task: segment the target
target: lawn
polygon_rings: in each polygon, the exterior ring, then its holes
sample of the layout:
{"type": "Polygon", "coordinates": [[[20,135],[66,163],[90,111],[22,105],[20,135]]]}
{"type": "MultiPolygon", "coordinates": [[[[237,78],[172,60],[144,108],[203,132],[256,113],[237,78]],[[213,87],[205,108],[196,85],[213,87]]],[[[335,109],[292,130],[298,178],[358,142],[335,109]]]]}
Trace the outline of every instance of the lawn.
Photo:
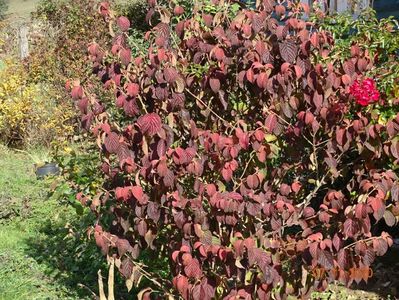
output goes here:
{"type": "Polygon", "coordinates": [[[72,209],[58,205],[57,201],[48,197],[48,183],[36,180],[33,170],[33,165],[29,158],[25,155],[0,148],[0,266],[0,300],[37,299],[90,299],[92,294],[86,288],[78,287],[80,283],[90,284],[95,287],[97,269],[91,269],[90,255],[97,253],[88,253],[96,250],[94,246],[83,250],[79,249],[78,238],[72,234],[73,224],[68,224],[68,219],[75,215],[72,209]]]}
{"type": "Polygon", "coordinates": [[[27,17],[29,16],[31,12],[33,12],[36,6],[39,2],[39,0],[12,0],[8,1],[8,9],[7,14],[10,14],[14,16],[23,17],[27,17]]]}

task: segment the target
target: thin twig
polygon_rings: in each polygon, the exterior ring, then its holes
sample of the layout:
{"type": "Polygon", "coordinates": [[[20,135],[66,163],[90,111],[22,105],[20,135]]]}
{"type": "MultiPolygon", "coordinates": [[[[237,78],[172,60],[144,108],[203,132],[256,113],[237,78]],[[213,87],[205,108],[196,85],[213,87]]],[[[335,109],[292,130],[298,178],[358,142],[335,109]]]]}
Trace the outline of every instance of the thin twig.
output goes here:
{"type": "Polygon", "coordinates": [[[347,249],[356,245],[357,243],[362,242],[368,242],[373,240],[376,239],[380,238],[381,237],[377,237],[373,236],[375,237],[371,237],[364,240],[359,240],[348,245],[343,248],[343,249],[347,249]]]}
{"type": "Polygon", "coordinates": [[[279,115],[276,113],[272,111],[267,108],[265,108],[265,111],[270,114],[273,114],[279,119],[285,123],[290,126],[291,124],[279,115]]]}
{"type": "Polygon", "coordinates": [[[163,284],[154,279],[155,274],[152,274],[146,271],[143,267],[143,266],[148,268],[148,266],[136,262],[133,258],[134,257],[127,256],[134,265],[135,266],[138,268],[140,273],[149,280],[161,289],[168,295],[170,294],[168,290],[165,288],[163,284]]]}
{"type": "Polygon", "coordinates": [[[78,285],[78,287],[86,289],[87,291],[91,293],[93,297],[97,298],[97,294],[90,289],[90,288],[85,285],[81,283],[76,284],[78,285]]]}
{"type": "Polygon", "coordinates": [[[103,280],[101,273],[101,269],[99,270],[98,271],[98,280],[99,290],[99,294],[100,300],[107,300],[106,296],[104,291],[103,280]]]}
{"type": "MultiPolygon", "coordinates": [[[[256,154],[255,151],[252,151],[250,155],[251,155],[245,166],[245,167],[239,179],[241,184],[241,182],[242,180],[245,175],[246,172],[255,155],[256,154]]],[[[235,191],[240,187],[238,186],[233,190],[235,191]]]]}
{"type": "Polygon", "coordinates": [[[193,94],[190,90],[186,89],[185,89],[187,92],[197,100],[208,109],[213,114],[220,120],[223,122],[228,124],[230,126],[228,127],[233,127],[229,122],[220,116],[208,105],[197,96],[193,94]]]}
{"type": "Polygon", "coordinates": [[[312,145],[313,149],[313,152],[315,164],[316,172],[318,180],[319,178],[319,167],[317,155],[317,150],[318,150],[315,144],[316,140],[315,142],[315,136],[314,134],[312,135],[313,139],[312,145]]]}
{"type": "MultiPolygon", "coordinates": [[[[327,172],[318,183],[313,190],[305,199],[304,201],[297,205],[298,208],[301,207],[305,208],[310,202],[312,199],[317,193],[321,187],[325,184],[325,180],[328,174],[327,172]]],[[[299,218],[301,218],[304,212],[304,210],[302,210],[299,215],[299,218]]]]}
{"type": "Polygon", "coordinates": [[[115,260],[112,256],[110,259],[110,264],[108,280],[108,300],[115,300],[114,293],[114,272],[115,260]]]}
{"type": "MultiPolygon", "coordinates": [[[[141,274],[153,283],[160,288],[167,294],[169,294],[169,291],[163,287],[165,286],[160,283],[152,277],[157,276],[154,274],[152,274],[146,271],[143,267],[143,266],[147,268],[149,267],[145,265],[141,263],[141,264],[136,262],[132,256],[126,255],[126,257],[130,259],[130,260],[139,270],[141,274]]],[[[99,279],[99,286],[103,289],[102,280],[101,281],[101,286],[100,286],[100,282],[101,270],[98,271],[99,279]]],[[[104,235],[103,234],[103,238],[107,239],[108,241],[112,243],[111,239],[110,239],[104,235]]],[[[101,289],[100,291],[100,299],[101,297],[101,289]]]]}

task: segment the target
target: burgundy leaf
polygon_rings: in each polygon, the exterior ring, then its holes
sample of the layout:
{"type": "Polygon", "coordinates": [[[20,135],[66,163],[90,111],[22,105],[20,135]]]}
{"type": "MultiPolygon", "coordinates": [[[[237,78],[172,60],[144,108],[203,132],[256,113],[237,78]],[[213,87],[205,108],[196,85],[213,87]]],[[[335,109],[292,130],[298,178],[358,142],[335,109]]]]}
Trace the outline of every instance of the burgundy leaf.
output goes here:
{"type": "Polygon", "coordinates": [[[154,135],[160,131],[162,126],[162,122],[160,117],[158,114],[154,113],[150,113],[143,116],[142,116],[137,120],[137,124],[143,134],[147,134],[151,136],[154,135]]]}
{"type": "Polygon", "coordinates": [[[221,86],[220,81],[218,78],[210,78],[209,83],[211,88],[214,93],[217,93],[220,89],[221,86]]]}
{"type": "Polygon", "coordinates": [[[119,135],[114,132],[112,132],[106,136],[104,140],[104,144],[106,149],[109,153],[117,153],[120,148],[119,135]]]}
{"type": "Polygon", "coordinates": [[[328,251],[319,249],[318,256],[318,260],[319,264],[328,270],[333,268],[334,264],[334,260],[332,254],[328,251]]]}
{"type": "Polygon", "coordinates": [[[273,132],[277,125],[277,117],[276,115],[272,113],[271,115],[270,113],[266,119],[265,123],[265,127],[268,131],[269,132],[273,132]]]}
{"type": "Polygon", "coordinates": [[[190,262],[184,269],[185,274],[189,277],[196,278],[198,278],[202,275],[202,271],[200,267],[199,261],[196,259],[192,259],[190,262]]]}
{"type": "Polygon", "coordinates": [[[129,30],[130,26],[130,21],[126,17],[122,16],[117,19],[117,24],[120,29],[120,30],[124,32],[129,30]]]}
{"type": "Polygon", "coordinates": [[[286,40],[280,43],[279,42],[279,47],[281,56],[284,60],[285,61],[291,64],[293,64],[295,61],[297,55],[298,49],[298,48],[295,42],[290,40],[286,40]]]}

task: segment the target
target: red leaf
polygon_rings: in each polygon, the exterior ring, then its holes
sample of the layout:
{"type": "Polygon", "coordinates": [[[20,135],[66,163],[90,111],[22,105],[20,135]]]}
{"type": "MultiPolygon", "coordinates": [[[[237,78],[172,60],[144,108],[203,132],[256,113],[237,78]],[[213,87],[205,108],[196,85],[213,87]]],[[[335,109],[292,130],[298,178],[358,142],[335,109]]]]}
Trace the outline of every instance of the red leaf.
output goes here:
{"type": "Polygon", "coordinates": [[[182,275],[180,276],[179,276],[176,283],[176,287],[180,294],[181,296],[182,294],[183,299],[188,299],[188,285],[189,283],[187,277],[186,277],[182,275]]]}
{"type": "Polygon", "coordinates": [[[262,146],[258,149],[257,153],[257,157],[259,161],[263,163],[265,162],[267,157],[267,153],[264,146],[262,146]]]}
{"type": "Polygon", "coordinates": [[[142,204],[146,204],[141,202],[146,201],[143,198],[144,192],[143,194],[143,189],[139,186],[132,186],[130,189],[135,199],[142,204]]]}
{"type": "Polygon", "coordinates": [[[399,159],[399,140],[395,139],[397,140],[393,140],[390,147],[391,153],[392,154],[394,158],[399,159]]]}
{"type": "Polygon", "coordinates": [[[123,108],[125,113],[129,116],[134,116],[138,114],[139,113],[139,109],[135,100],[131,100],[127,101],[125,100],[123,104],[123,108]]]}
{"type": "Polygon", "coordinates": [[[345,144],[346,140],[346,130],[343,128],[339,128],[338,130],[337,128],[336,135],[336,140],[338,144],[338,145],[343,146],[345,144]]]}
{"type": "Polygon", "coordinates": [[[375,258],[375,254],[374,251],[370,250],[372,249],[367,249],[365,252],[364,256],[363,257],[363,263],[367,266],[372,266],[370,265],[374,262],[375,258]]]}
{"type": "Polygon", "coordinates": [[[387,225],[391,227],[395,225],[396,223],[396,219],[394,215],[393,215],[391,211],[387,210],[384,213],[384,219],[387,225]]]}
{"type": "Polygon", "coordinates": [[[316,90],[313,96],[313,100],[312,98],[314,104],[317,109],[320,109],[322,105],[323,101],[323,95],[319,94],[316,90]]]}
{"type": "Polygon", "coordinates": [[[349,261],[349,257],[346,249],[342,249],[338,252],[337,261],[337,262],[340,268],[345,270],[347,268],[349,261]]]}
{"type": "Polygon", "coordinates": [[[101,250],[104,255],[108,253],[109,247],[109,245],[107,241],[103,238],[103,234],[101,232],[97,232],[97,230],[94,234],[95,239],[97,246],[101,248],[101,250]]]}
{"type": "Polygon", "coordinates": [[[117,24],[121,31],[125,32],[129,30],[130,26],[130,21],[126,17],[122,16],[118,18],[117,23],[117,24]]]}
{"type": "Polygon", "coordinates": [[[377,256],[382,256],[386,253],[388,249],[388,245],[386,241],[384,239],[380,238],[378,239],[374,239],[373,241],[373,245],[374,251],[375,251],[377,256]]]}
{"type": "Polygon", "coordinates": [[[335,234],[333,238],[333,245],[336,251],[338,251],[342,248],[343,244],[343,243],[342,239],[337,235],[339,234],[335,234]]]}
{"type": "Polygon", "coordinates": [[[77,105],[79,109],[83,114],[87,113],[88,104],[89,102],[88,98],[84,97],[86,98],[83,98],[79,100],[77,105]]]}
{"type": "Polygon", "coordinates": [[[366,59],[362,58],[360,58],[357,63],[358,68],[360,72],[362,72],[366,70],[367,68],[368,63],[366,59]]]}
{"type": "Polygon", "coordinates": [[[380,198],[374,197],[369,197],[368,199],[368,203],[372,208],[374,213],[373,214],[373,215],[376,220],[377,221],[381,219],[383,217],[385,209],[385,206],[383,202],[380,198]]]}
{"type": "Polygon", "coordinates": [[[298,47],[294,41],[288,40],[282,41],[284,42],[279,43],[279,47],[281,56],[284,60],[285,61],[291,64],[293,64],[294,63],[297,56],[298,51],[298,47]]]}
{"type": "Polygon", "coordinates": [[[121,264],[120,268],[119,269],[122,275],[126,278],[130,278],[133,272],[133,267],[134,267],[133,263],[130,258],[123,258],[121,264]]]}
{"type": "Polygon", "coordinates": [[[222,61],[224,59],[225,55],[224,50],[222,48],[216,47],[218,48],[215,48],[214,52],[214,56],[218,61],[222,61]]]}
{"type": "Polygon", "coordinates": [[[169,67],[164,70],[164,75],[166,82],[170,83],[174,83],[178,77],[179,76],[178,72],[173,68],[169,67]]]}
{"type": "Polygon", "coordinates": [[[139,93],[139,91],[140,89],[138,84],[136,83],[129,83],[126,88],[127,94],[132,97],[136,97],[139,93]]]}
{"type": "Polygon", "coordinates": [[[98,55],[100,49],[98,44],[97,43],[93,43],[89,45],[88,50],[89,54],[93,56],[97,56],[97,53],[98,55]]]}
{"type": "Polygon", "coordinates": [[[304,213],[303,214],[305,218],[309,218],[315,215],[315,210],[311,207],[308,206],[303,209],[304,213]]]}
{"type": "Polygon", "coordinates": [[[217,191],[216,186],[213,184],[207,184],[206,189],[207,193],[211,198],[217,191]]]}
{"type": "Polygon", "coordinates": [[[137,230],[140,236],[144,237],[147,232],[147,224],[144,220],[140,220],[137,226],[137,230]]]}
{"type": "Polygon", "coordinates": [[[243,35],[247,37],[250,37],[252,34],[252,27],[248,24],[244,24],[242,27],[243,35]]]}
{"type": "Polygon", "coordinates": [[[286,11],[286,9],[284,5],[276,5],[275,10],[275,11],[277,15],[277,16],[281,17],[285,15],[286,11]]]}
{"type": "Polygon", "coordinates": [[[211,285],[208,283],[208,279],[207,278],[203,278],[201,282],[201,283],[195,285],[192,291],[192,299],[195,300],[209,300],[214,299],[215,295],[215,288],[211,285]]]}
{"type": "Polygon", "coordinates": [[[119,135],[114,132],[112,132],[106,136],[104,140],[104,144],[106,149],[109,153],[117,153],[120,148],[119,135]]]}
{"type": "Polygon", "coordinates": [[[165,185],[165,186],[170,187],[174,185],[175,178],[174,173],[170,170],[168,169],[166,172],[165,177],[164,175],[163,181],[165,185]]]}
{"type": "Polygon", "coordinates": [[[131,58],[131,50],[129,49],[122,49],[120,52],[120,56],[122,64],[126,66],[128,66],[130,64],[131,58]]]}
{"type": "Polygon", "coordinates": [[[247,178],[247,183],[248,187],[252,189],[256,189],[259,185],[260,182],[259,181],[258,177],[255,175],[249,175],[247,178]]]}
{"type": "Polygon", "coordinates": [[[291,188],[294,193],[297,194],[300,190],[302,186],[301,183],[296,181],[297,182],[293,182],[291,185],[291,188]]]}
{"type": "Polygon", "coordinates": [[[267,87],[268,77],[269,76],[265,73],[263,72],[259,74],[258,75],[256,81],[259,88],[264,89],[267,87]]]}
{"type": "Polygon", "coordinates": [[[259,130],[256,130],[254,134],[257,141],[262,142],[264,140],[265,136],[264,132],[262,130],[258,129],[259,130]]]}
{"type": "Polygon", "coordinates": [[[126,252],[130,252],[132,250],[132,246],[130,244],[128,240],[124,239],[118,239],[116,242],[116,246],[118,250],[119,256],[122,257],[126,252]]]}
{"type": "Polygon", "coordinates": [[[80,86],[75,86],[72,88],[71,95],[74,100],[75,100],[79,99],[83,97],[83,88],[80,86]]]}
{"type": "Polygon", "coordinates": [[[303,73],[303,71],[301,67],[297,65],[294,66],[296,76],[298,79],[302,77],[303,73]]]}
{"type": "Polygon", "coordinates": [[[222,171],[222,175],[225,181],[228,181],[226,182],[230,181],[233,174],[233,171],[229,168],[223,168],[222,171]]]}
{"type": "Polygon", "coordinates": [[[284,183],[283,182],[280,186],[280,191],[281,195],[286,196],[290,195],[288,194],[291,193],[291,187],[288,185],[284,183]]]}
{"type": "Polygon", "coordinates": [[[220,92],[219,91],[221,86],[220,81],[218,78],[212,78],[214,77],[210,78],[209,83],[211,88],[214,93],[220,92]]]}
{"type": "Polygon", "coordinates": [[[178,16],[183,14],[184,12],[184,8],[181,6],[175,6],[174,10],[174,14],[178,16]]]}
{"type": "Polygon", "coordinates": [[[311,43],[314,46],[312,47],[318,48],[319,46],[319,36],[317,32],[316,32],[312,34],[310,39],[311,43]]]}
{"type": "Polygon", "coordinates": [[[254,83],[255,79],[254,73],[252,69],[253,68],[251,68],[247,70],[246,73],[246,77],[249,82],[254,83]]]}
{"type": "Polygon", "coordinates": [[[162,127],[162,123],[161,119],[159,115],[155,113],[150,113],[140,117],[137,121],[137,124],[143,134],[147,134],[151,136],[154,135],[160,131],[162,127]]]}
{"type": "Polygon", "coordinates": [[[318,247],[318,243],[316,242],[314,242],[309,245],[309,251],[311,255],[313,258],[317,258],[319,248],[318,247]]]}
{"type": "Polygon", "coordinates": [[[355,67],[352,61],[349,60],[344,63],[343,68],[347,75],[348,74],[351,78],[355,73],[355,67]]]}
{"type": "Polygon", "coordinates": [[[268,132],[273,132],[277,125],[277,117],[274,113],[268,115],[265,121],[265,126],[268,132]]]}
{"type": "Polygon", "coordinates": [[[359,228],[355,222],[355,221],[349,218],[344,222],[343,226],[344,228],[344,235],[350,238],[354,237],[356,235],[359,233],[359,228]]]}
{"type": "Polygon", "coordinates": [[[185,265],[184,271],[185,273],[188,277],[197,278],[201,277],[202,273],[199,262],[197,259],[192,259],[186,267],[185,265]]]}
{"type": "Polygon", "coordinates": [[[347,86],[347,85],[351,84],[352,80],[350,76],[348,74],[344,74],[341,78],[343,83],[347,86]]]}
{"type": "Polygon", "coordinates": [[[328,270],[333,268],[334,264],[334,260],[332,254],[328,251],[319,249],[318,252],[318,260],[319,264],[328,270]]]}

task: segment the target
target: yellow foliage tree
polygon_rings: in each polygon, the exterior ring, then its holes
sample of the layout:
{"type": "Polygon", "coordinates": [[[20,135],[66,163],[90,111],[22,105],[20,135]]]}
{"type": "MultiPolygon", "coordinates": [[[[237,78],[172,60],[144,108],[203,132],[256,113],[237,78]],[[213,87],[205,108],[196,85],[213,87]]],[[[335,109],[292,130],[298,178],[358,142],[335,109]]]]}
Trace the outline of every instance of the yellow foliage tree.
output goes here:
{"type": "Polygon", "coordinates": [[[59,99],[55,96],[51,94],[51,90],[42,84],[36,84],[29,82],[25,68],[22,64],[12,59],[6,59],[2,64],[0,71],[0,141],[8,145],[19,146],[49,146],[52,142],[61,140],[73,134],[73,129],[70,121],[72,117],[71,109],[65,109],[71,105],[68,100],[59,99]]]}

